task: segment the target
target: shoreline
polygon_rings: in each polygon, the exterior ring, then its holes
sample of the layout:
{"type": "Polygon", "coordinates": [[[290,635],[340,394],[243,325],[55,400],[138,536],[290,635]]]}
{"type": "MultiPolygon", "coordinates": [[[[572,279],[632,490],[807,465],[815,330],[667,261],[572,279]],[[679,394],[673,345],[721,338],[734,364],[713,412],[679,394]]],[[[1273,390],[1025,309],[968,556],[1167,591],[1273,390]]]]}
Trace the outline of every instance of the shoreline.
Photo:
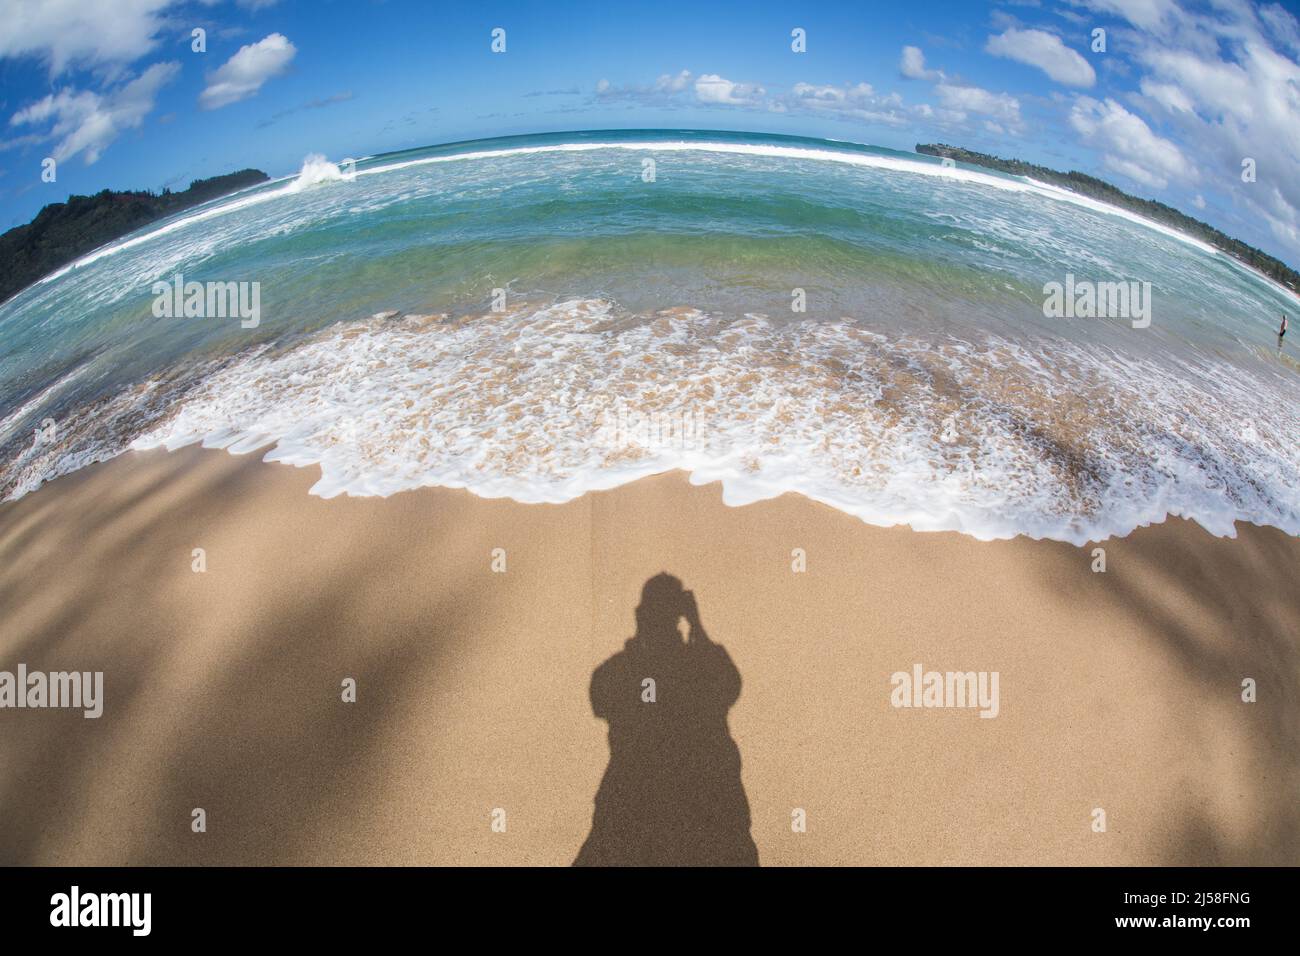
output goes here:
{"type": "Polygon", "coordinates": [[[644,583],[666,570],[696,594],[702,625],[735,664],[741,691],[727,715],[760,864],[1293,864],[1300,856],[1300,679],[1299,538],[1244,524],[1227,540],[1177,518],[1105,542],[1107,572],[1093,573],[1090,548],[1024,539],[982,542],[954,533],[876,527],[796,495],[728,508],[717,484],[695,486],[671,472],[556,505],[525,505],[448,489],[419,489],[388,498],[317,498],[306,494],[319,472],[196,447],[127,454],[69,474],[0,509],[0,669],[103,671],[103,716],[89,721],[78,711],[0,710],[0,864],[571,864],[592,829],[593,800],[611,759],[606,727],[587,697],[594,672],[625,646],[644,583]],[[923,670],[997,672],[1001,704],[993,720],[972,709],[893,707],[891,674],[923,670]],[[1257,681],[1258,702],[1241,702],[1242,678],[1257,681]],[[191,832],[193,809],[206,810],[207,832],[191,832]],[[356,680],[356,703],[340,700],[343,679],[356,680]],[[792,832],[793,811],[805,811],[807,832],[792,832]],[[192,571],[194,548],[204,548],[206,571],[192,571]],[[492,831],[493,811],[505,810],[506,832],[492,831]],[[1105,810],[1107,831],[1093,832],[1095,809],[1105,810]],[[807,570],[792,571],[795,548],[803,550],[807,570]]]}

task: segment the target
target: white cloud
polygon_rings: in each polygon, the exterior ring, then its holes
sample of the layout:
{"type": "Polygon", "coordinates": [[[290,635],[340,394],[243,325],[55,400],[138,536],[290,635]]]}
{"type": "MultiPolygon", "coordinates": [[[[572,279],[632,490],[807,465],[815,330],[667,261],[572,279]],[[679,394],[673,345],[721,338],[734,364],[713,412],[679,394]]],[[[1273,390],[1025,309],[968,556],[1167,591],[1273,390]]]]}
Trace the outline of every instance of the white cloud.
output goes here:
{"type": "Polygon", "coordinates": [[[1156,30],[1181,13],[1175,0],[1070,0],[1074,5],[1083,7],[1099,13],[1115,14],[1126,19],[1135,26],[1150,31],[1156,30]]]}
{"type": "Polygon", "coordinates": [[[1013,129],[1021,127],[1020,105],[1018,99],[1006,93],[996,93],[977,87],[945,82],[936,85],[935,90],[944,108],[959,121],[969,112],[993,118],[1013,129]]]}
{"type": "Polygon", "coordinates": [[[158,34],[164,24],[163,11],[177,0],[4,0],[0,1],[0,57],[36,56],[47,62],[52,74],[58,75],[70,66],[79,65],[101,68],[126,65],[156,47],[158,34]]]}
{"type": "Polygon", "coordinates": [[[907,120],[902,110],[902,97],[896,93],[878,95],[870,84],[860,83],[851,86],[817,85],[801,82],[792,87],[790,96],[780,104],[786,109],[794,108],[812,112],[833,114],[837,116],[893,125],[901,125],[907,120]]]}
{"type": "Polygon", "coordinates": [[[181,72],[178,62],[156,63],[133,80],[110,92],[100,93],[67,89],[49,95],[15,114],[10,121],[12,126],[53,124],[41,138],[57,140],[52,156],[60,162],[83,153],[86,165],[96,163],[103,152],[123,130],[139,127],[145,117],[153,108],[158,91],[181,72]]]}
{"type": "MultiPolygon", "coordinates": [[[[1300,63],[1300,22],[1280,5],[1217,0],[1210,8],[1164,0],[1141,3],[1112,0],[1075,0],[1091,9],[1121,14],[1139,29],[1125,32],[1122,54],[1138,75],[1138,94],[1130,99],[1131,107],[1144,109],[1199,168],[1199,179],[1206,185],[1205,197],[1225,219],[1220,226],[1254,244],[1267,245],[1271,235],[1276,252],[1283,248],[1294,266],[1300,259],[1300,63]],[[1239,177],[1244,158],[1256,160],[1257,182],[1243,183],[1239,177]],[[1213,202],[1212,188],[1231,201],[1213,202]]],[[[1174,178],[1157,170],[1155,179],[1174,178]]]]}
{"type": "Polygon", "coordinates": [[[1094,69],[1078,52],[1065,46],[1059,37],[1041,30],[1031,29],[1024,30],[1012,28],[1001,34],[989,37],[985,49],[990,54],[1014,60],[1040,69],[1056,82],[1069,86],[1089,88],[1096,83],[1096,75],[1094,69]]]}
{"type": "Polygon", "coordinates": [[[765,95],[764,89],[756,84],[738,83],[726,79],[716,74],[706,74],[697,78],[694,85],[696,97],[701,102],[710,104],[733,105],[757,105],[765,95]]]}
{"type": "Polygon", "coordinates": [[[1300,54],[1300,23],[1293,14],[1279,4],[1266,4],[1260,8],[1258,12],[1266,33],[1274,37],[1281,45],[1295,53],[1300,54]]]}
{"type": "Polygon", "coordinates": [[[1231,114],[1246,119],[1253,112],[1256,102],[1268,94],[1259,81],[1265,79],[1257,69],[1254,77],[1242,66],[1215,58],[1210,60],[1178,50],[1150,50],[1142,59],[1143,63],[1157,76],[1171,83],[1182,92],[1187,100],[1195,100],[1203,111],[1216,115],[1231,114]]]}
{"type": "Polygon", "coordinates": [[[274,33],[253,44],[245,45],[220,67],[208,76],[208,84],[199,96],[199,104],[204,110],[216,109],[256,95],[264,83],[286,70],[298,50],[283,34],[274,33]]]}
{"type": "Polygon", "coordinates": [[[1139,86],[1142,94],[1151,99],[1168,111],[1175,113],[1191,113],[1195,110],[1191,98],[1176,84],[1155,82],[1145,76],[1140,82],[1139,86]]]}
{"type": "Polygon", "coordinates": [[[678,73],[661,75],[653,84],[617,86],[602,78],[594,87],[597,100],[628,100],[660,108],[698,106],[725,107],[781,113],[800,112],[818,114],[841,120],[856,120],[899,126],[908,119],[899,93],[879,94],[870,84],[862,83],[844,85],[797,83],[787,92],[770,92],[759,84],[736,82],[715,74],[694,75],[690,70],[682,69],[678,73]]]}
{"type": "Polygon", "coordinates": [[[649,86],[638,85],[616,86],[603,78],[596,83],[595,92],[598,98],[632,100],[648,105],[666,106],[670,104],[681,94],[688,94],[691,90],[692,72],[686,68],[675,74],[662,74],[649,86]]]}
{"type": "Polygon", "coordinates": [[[682,69],[677,75],[664,74],[659,77],[653,87],[654,91],[673,93],[679,92],[686,89],[690,82],[692,73],[686,69],[682,69]]]}
{"type": "Polygon", "coordinates": [[[1087,144],[1102,152],[1104,164],[1110,169],[1135,181],[1156,189],[1163,189],[1173,180],[1188,182],[1198,178],[1197,171],[1174,142],[1156,135],[1142,118],[1130,112],[1113,99],[1099,101],[1087,96],[1078,96],[1069,116],[1070,124],[1087,144]]]}
{"type": "Polygon", "coordinates": [[[966,126],[969,132],[972,113],[981,119],[982,129],[1001,135],[1009,133],[1019,134],[1023,129],[1019,100],[1011,94],[990,91],[949,77],[943,70],[927,68],[923,51],[913,46],[905,46],[902,50],[899,67],[901,73],[907,78],[927,80],[934,83],[933,90],[941,102],[937,109],[927,104],[919,104],[911,109],[914,116],[926,121],[951,126],[966,126]]]}
{"type": "Polygon", "coordinates": [[[899,68],[901,73],[904,77],[912,79],[937,80],[942,79],[942,75],[939,71],[926,69],[925,58],[922,50],[914,46],[904,46],[901,54],[899,68]]]}

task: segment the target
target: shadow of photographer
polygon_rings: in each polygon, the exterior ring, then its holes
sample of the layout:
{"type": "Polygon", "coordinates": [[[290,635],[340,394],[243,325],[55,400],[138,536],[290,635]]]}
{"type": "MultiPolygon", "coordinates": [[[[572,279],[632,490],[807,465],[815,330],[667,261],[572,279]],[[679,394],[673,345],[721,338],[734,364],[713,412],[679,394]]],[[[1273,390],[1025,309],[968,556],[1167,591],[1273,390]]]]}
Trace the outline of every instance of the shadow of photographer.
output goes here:
{"type": "Polygon", "coordinates": [[[636,631],[623,648],[594,671],[589,692],[594,714],[609,723],[610,760],[596,796],[592,828],[573,865],[733,866],[758,864],[757,850],[750,834],[750,809],[742,783],[740,754],[727,726],[727,714],[741,691],[741,676],[724,647],[711,641],[701,624],[694,596],[677,578],[662,572],[645,582],[636,614],[636,631]],[[685,638],[678,627],[680,620],[687,624],[685,638]]]}

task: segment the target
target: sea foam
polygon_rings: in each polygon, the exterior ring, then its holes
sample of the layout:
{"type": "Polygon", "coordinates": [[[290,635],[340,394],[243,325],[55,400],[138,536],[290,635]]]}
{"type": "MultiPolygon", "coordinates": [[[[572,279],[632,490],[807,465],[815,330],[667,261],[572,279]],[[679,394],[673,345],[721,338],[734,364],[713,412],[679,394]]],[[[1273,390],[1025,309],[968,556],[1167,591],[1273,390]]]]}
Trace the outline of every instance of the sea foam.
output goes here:
{"type": "Polygon", "coordinates": [[[721,481],[726,504],[741,505],[794,491],[879,525],[907,524],[918,530],[958,531],[983,540],[1025,535],[1083,544],[1176,515],[1194,519],[1216,535],[1234,535],[1234,521],[1253,521],[1300,534],[1300,455],[1294,442],[1294,410],[1259,406],[1260,383],[1235,368],[1160,365],[1068,342],[1037,345],[998,339],[931,341],[883,333],[851,321],[774,323],[759,315],[726,320],[687,308],[628,318],[602,300],[574,300],[438,322],[373,319],[341,325],[280,355],[252,355],[213,374],[133,446],[174,448],[195,442],[240,453],[273,444],[265,459],[322,468],[314,495],[384,495],[425,486],[455,487],[526,502],[560,502],[666,470],[685,469],[696,483],[721,481]],[[688,441],[670,429],[616,434],[621,421],[692,422],[688,441]]]}

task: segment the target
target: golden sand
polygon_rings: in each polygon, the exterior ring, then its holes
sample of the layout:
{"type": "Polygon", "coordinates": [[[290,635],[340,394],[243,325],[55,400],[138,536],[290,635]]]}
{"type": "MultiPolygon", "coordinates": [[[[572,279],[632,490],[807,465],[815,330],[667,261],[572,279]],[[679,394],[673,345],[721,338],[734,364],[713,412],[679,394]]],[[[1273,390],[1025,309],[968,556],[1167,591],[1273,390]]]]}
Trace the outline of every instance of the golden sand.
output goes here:
{"type": "MultiPolygon", "coordinates": [[[[104,715],[92,720],[73,710],[0,709],[0,864],[571,864],[589,837],[606,848],[606,861],[736,862],[752,847],[760,864],[1297,864],[1300,847],[1300,539],[1245,525],[1236,539],[1220,539],[1178,519],[1105,543],[1107,572],[1094,574],[1091,549],[1022,539],[985,544],[962,536],[877,528],[795,495],[734,509],[721,504],[720,490],[670,473],[559,505],[525,505],[442,489],[327,501],[307,495],[319,472],[194,449],[122,455],[0,507],[0,669],[103,671],[104,715]],[[644,585],[665,571],[694,593],[705,638],[662,659],[628,652],[644,585]],[[999,673],[998,717],[967,708],[894,708],[891,674],[924,669],[999,673]],[[616,759],[611,767],[609,724],[593,714],[592,676],[608,660],[613,685],[616,759]],[[643,702],[637,673],[658,672],[656,703],[643,702]],[[608,770],[603,823],[593,832],[593,801],[608,770]],[[1243,679],[1256,681],[1258,701],[1242,702],[1243,679]],[[193,809],[206,811],[206,833],[192,832],[193,809]],[[341,699],[344,679],[356,680],[356,703],[341,699]],[[201,547],[207,571],[192,570],[201,547]]],[[[675,619],[676,603],[648,609],[675,619]]]]}

